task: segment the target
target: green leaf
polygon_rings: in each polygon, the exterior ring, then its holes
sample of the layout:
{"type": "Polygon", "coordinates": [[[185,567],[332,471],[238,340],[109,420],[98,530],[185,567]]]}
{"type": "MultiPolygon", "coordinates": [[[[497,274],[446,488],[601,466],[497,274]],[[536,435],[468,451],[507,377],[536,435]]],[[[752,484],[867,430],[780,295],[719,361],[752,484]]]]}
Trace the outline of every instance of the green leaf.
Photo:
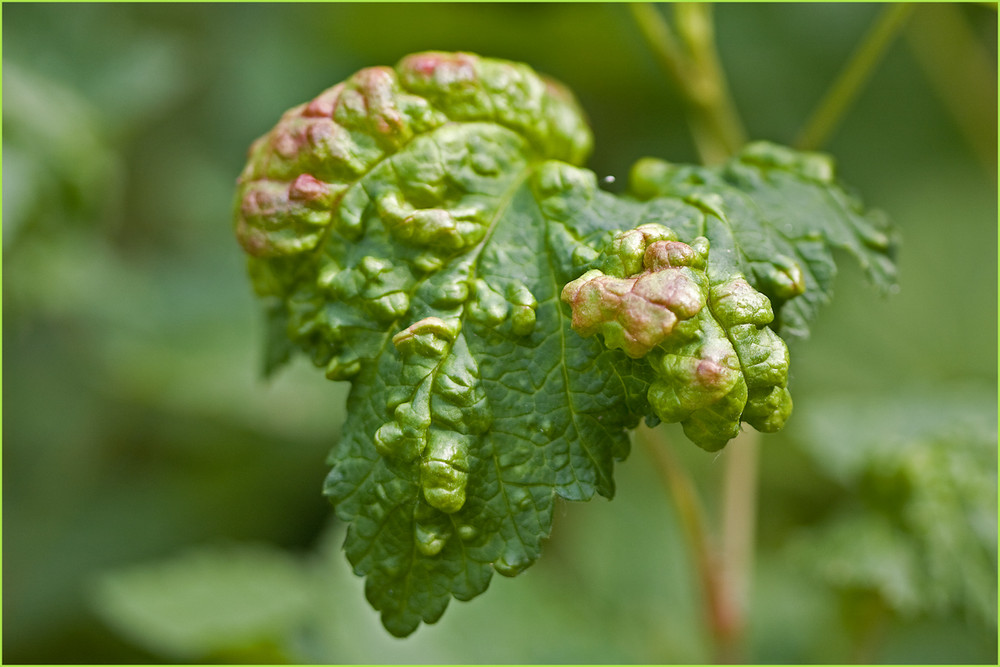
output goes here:
{"type": "Polygon", "coordinates": [[[882,597],[890,608],[903,615],[942,614],[957,610],[988,625],[995,625],[997,616],[997,439],[995,390],[959,387],[906,392],[894,398],[860,396],[831,402],[820,412],[808,416],[797,430],[806,449],[816,461],[818,469],[850,490],[852,501],[837,509],[834,520],[802,537],[793,548],[825,582],[839,589],[873,591],[882,597]]]}
{"type": "MultiPolygon", "coordinates": [[[[366,576],[366,595],[391,633],[402,636],[440,617],[452,597],[467,601],[485,590],[494,571],[513,577],[535,561],[551,528],[555,497],[578,501],[614,493],[613,462],[628,454],[628,430],[642,419],[683,421],[690,437],[707,449],[718,449],[738,432],[741,419],[765,431],[780,428],[792,407],[787,392],[787,350],[770,328],[771,304],[751,286],[758,276],[733,259],[761,219],[750,187],[644,199],[601,192],[593,173],[578,167],[589,152],[592,137],[571,94],[523,65],[464,54],[427,53],[406,57],[394,68],[370,68],[286,113],[276,127],[252,146],[237,192],[236,227],[256,290],[269,306],[269,321],[333,379],[352,381],[343,436],[332,452],[325,490],[349,528],[344,549],[357,574],[366,576]],[[587,338],[573,330],[574,310],[562,300],[565,287],[595,269],[626,279],[643,270],[642,251],[622,247],[622,233],[652,224],[673,229],[679,242],[698,256],[691,266],[700,301],[682,335],[645,346],[648,354],[618,347],[607,329],[587,338]],[[718,359],[739,369],[722,383],[692,394],[693,371],[711,346],[729,347],[718,359]]],[[[791,186],[778,178],[759,186],[764,209],[781,209],[783,189],[811,191],[811,182],[797,178],[791,186]]],[[[283,346],[271,340],[269,369],[286,359],[283,346]]],[[[655,303],[649,313],[662,317],[665,304],[655,303]]],[[[803,203],[793,193],[788,207],[803,203]]]]}
{"type": "Polygon", "coordinates": [[[293,633],[302,627],[313,603],[306,569],[297,560],[279,550],[262,546],[234,546],[192,549],[172,558],[106,573],[97,581],[93,597],[96,610],[111,625],[125,636],[153,652],[176,660],[199,661],[211,656],[241,658],[238,662],[287,660],[288,656],[281,652],[293,633]]]}

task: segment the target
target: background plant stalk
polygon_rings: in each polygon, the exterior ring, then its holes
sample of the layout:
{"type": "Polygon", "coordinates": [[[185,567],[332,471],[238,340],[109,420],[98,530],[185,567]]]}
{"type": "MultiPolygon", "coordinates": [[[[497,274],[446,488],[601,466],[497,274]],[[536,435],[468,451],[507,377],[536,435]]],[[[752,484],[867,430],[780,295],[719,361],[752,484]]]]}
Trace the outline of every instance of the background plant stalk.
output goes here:
{"type": "Polygon", "coordinates": [[[695,144],[701,160],[706,165],[719,164],[731,156],[746,143],[746,135],[732,99],[716,50],[711,4],[701,3],[679,3],[674,6],[674,16],[677,28],[677,36],[657,8],[648,3],[635,3],[630,5],[633,15],[644,38],[660,65],[675,83],[688,109],[688,118],[695,144]]]}
{"type": "Polygon", "coordinates": [[[662,429],[654,430],[642,425],[637,430],[637,434],[656,463],[656,469],[674,505],[695,568],[703,601],[705,625],[712,639],[715,663],[734,664],[743,662],[743,645],[747,584],[752,552],[755,510],[756,433],[746,432],[727,447],[734,452],[728,454],[724,482],[724,528],[721,542],[714,539],[706,520],[706,513],[690,474],[672,455],[662,429]]]}
{"type": "MultiPolygon", "coordinates": [[[[706,612],[706,622],[713,638],[717,663],[741,662],[746,610],[748,605],[755,536],[758,434],[748,430],[727,447],[724,461],[722,535],[719,546],[714,549],[705,527],[695,488],[687,474],[669,456],[664,443],[651,447],[680,516],[698,569],[706,612]]],[[[748,140],[730,91],[717,53],[711,5],[703,3],[679,3],[673,6],[677,37],[659,10],[648,2],[629,5],[638,26],[660,65],[674,81],[689,110],[689,122],[699,157],[704,164],[719,164],[734,155],[748,140]]],[[[645,442],[652,442],[647,432],[645,442]]]]}

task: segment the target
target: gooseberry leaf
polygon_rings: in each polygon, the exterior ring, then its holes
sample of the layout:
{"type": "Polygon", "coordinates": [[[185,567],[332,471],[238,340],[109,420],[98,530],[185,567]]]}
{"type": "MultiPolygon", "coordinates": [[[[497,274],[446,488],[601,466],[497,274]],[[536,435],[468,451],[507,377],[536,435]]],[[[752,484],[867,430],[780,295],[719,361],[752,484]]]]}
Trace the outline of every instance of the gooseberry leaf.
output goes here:
{"type": "MultiPolygon", "coordinates": [[[[617,196],[599,189],[594,173],[580,167],[591,147],[591,132],[570,92],[523,65],[465,54],[430,53],[405,57],[395,68],[371,67],[284,114],[277,127],[254,143],[239,182],[235,215],[237,237],[249,256],[249,273],[267,311],[270,335],[265,366],[272,371],[289,357],[287,339],[333,379],[353,382],[341,439],[331,453],[325,492],[349,527],[344,547],[356,573],[366,577],[366,595],[389,631],[401,637],[440,617],[452,597],[467,601],[485,590],[494,572],[513,577],[536,560],[551,527],[555,497],[578,501],[614,493],[613,463],[629,453],[628,429],[646,420],[680,421],[691,439],[707,450],[720,449],[746,422],[763,431],[780,428],[792,408],[787,389],[788,350],[772,329],[773,312],[757,268],[732,259],[769,212],[795,213],[804,196],[796,190],[782,208],[783,189],[841,191],[789,169],[787,178],[729,184],[720,196],[708,191],[617,196]],[[627,285],[642,303],[615,301],[592,288],[627,285]],[[690,283],[673,298],[641,293],[677,281],[690,283]]],[[[790,275],[798,275],[794,258],[775,260],[790,275]]],[[[657,175],[636,183],[669,183],[657,175]]],[[[821,289],[804,281],[796,290],[821,289]]]]}

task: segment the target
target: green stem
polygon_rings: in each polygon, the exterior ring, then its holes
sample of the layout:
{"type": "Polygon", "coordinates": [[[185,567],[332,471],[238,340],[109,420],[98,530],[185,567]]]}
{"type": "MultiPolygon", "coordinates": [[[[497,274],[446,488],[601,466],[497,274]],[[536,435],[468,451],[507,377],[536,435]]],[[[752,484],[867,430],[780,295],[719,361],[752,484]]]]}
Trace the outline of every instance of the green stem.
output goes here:
{"type": "Polygon", "coordinates": [[[851,660],[852,664],[875,664],[889,628],[891,613],[883,599],[875,593],[858,600],[854,600],[849,609],[850,619],[848,625],[852,633],[851,660]]]}
{"type": "Polygon", "coordinates": [[[996,180],[997,164],[997,136],[995,56],[985,47],[960,6],[945,4],[933,4],[919,7],[907,29],[907,36],[915,56],[942,103],[951,114],[968,145],[992,179],[996,180]]]}
{"type": "Polygon", "coordinates": [[[756,535],[757,491],[760,433],[748,428],[726,446],[723,454],[724,470],[722,499],[721,578],[733,612],[733,623],[732,634],[738,640],[743,639],[749,605],[756,535]]]}
{"type": "Polygon", "coordinates": [[[911,3],[887,4],[846,65],[810,117],[796,142],[796,147],[802,150],[814,150],[824,145],[839,123],[848,107],[853,103],[891,43],[904,24],[913,7],[911,3]]]}
{"type": "Polygon", "coordinates": [[[694,484],[689,475],[670,453],[669,445],[662,436],[662,430],[656,432],[641,425],[635,432],[655,461],[657,471],[660,475],[676,509],[698,577],[705,612],[706,624],[711,634],[715,651],[715,661],[720,664],[740,663],[743,624],[741,611],[729,587],[732,578],[726,576],[725,552],[721,555],[713,546],[705,519],[705,513],[694,484]]]}
{"type": "Polygon", "coordinates": [[[644,38],[660,65],[678,87],[686,106],[696,147],[702,162],[706,164],[720,163],[735,153],[746,141],[745,133],[729,91],[716,49],[711,5],[703,3],[680,3],[674,6],[674,14],[679,36],[679,40],[661,13],[650,3],[632,3],[629,8],[644,38]]]}

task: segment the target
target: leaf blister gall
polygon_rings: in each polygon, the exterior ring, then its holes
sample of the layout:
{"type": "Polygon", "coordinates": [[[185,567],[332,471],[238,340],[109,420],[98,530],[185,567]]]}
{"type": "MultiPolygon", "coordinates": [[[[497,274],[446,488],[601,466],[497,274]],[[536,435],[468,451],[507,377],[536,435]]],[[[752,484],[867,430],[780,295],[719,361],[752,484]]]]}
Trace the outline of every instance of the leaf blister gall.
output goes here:
{"type": "Polygon", "coordinates": [[[607,347],[621,349],[632,358],[647,358],[655,377],[647,394],[654,414],[665,422],[680,422],[689,438],[708,451],[718,450],[738,434],[741,420],[770,431],[779,429],[791,412],[791,400],[787,393],[788,354],[784,342],[767,327],[774,318],[768,299],[739,275],[713,286],[704,269],[711,259],[708,241],[701,236],[688,245],[677,241],[675,232],[659,225],[647,224],[615,236],[606,249],[603,266],[619,275],[608,275],[596,269],[567,284],[561,297],[573,310],[573,328],[584,337],[600,333],[607,347]]]}

